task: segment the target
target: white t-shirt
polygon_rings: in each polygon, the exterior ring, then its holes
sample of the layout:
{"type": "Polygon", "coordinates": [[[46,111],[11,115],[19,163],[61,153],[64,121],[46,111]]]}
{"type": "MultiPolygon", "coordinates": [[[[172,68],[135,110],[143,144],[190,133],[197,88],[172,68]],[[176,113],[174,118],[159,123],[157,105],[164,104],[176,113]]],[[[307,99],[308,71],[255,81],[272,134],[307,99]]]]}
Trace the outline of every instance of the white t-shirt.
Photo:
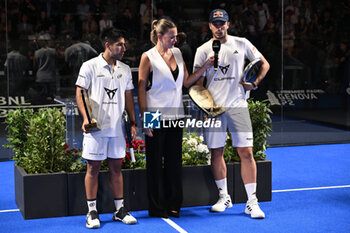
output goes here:
{"type": "MultiPolygon", "coordinates": [[[[207,77],[206,88],[209,90],[213,97],[215,104],[224,107],[247,107],[246,96],[243,85],[239,83],[243,74],[245,58],[251,61],[262,56],[261,54],[247,39],[233,36],[228,36],[228,40],[222,44],[218,55],[219,61],[217,72],[212,66],[202,75],[207,77]]],[[[194,61],[194,72],[200,68],[210,56],[214,55],[212,48],[212,40],[209,40],[197,49],[194,61]]]]}
{"type": "Polygon", "coordinates": [[[88,90],[88,94],[92,109],[92,117],[96,119],[98,124],[101,128],[101,131],[93,132],[94,136],[109,137],[123,137],[122,116],[125,106],[125,91],[133,89],[132,76],[131,71],[129,66],[117,60],[113,71],[112,68],[100,54],[99,56],[84,62],[80,70],[76,85],[88,90]]]}

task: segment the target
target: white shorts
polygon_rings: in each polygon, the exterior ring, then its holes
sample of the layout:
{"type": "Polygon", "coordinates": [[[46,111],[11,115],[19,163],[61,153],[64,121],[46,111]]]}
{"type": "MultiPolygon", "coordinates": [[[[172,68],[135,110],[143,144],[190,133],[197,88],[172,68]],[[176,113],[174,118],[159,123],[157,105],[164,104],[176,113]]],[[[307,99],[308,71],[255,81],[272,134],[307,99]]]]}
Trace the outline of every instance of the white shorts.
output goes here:
{"type": "Polygon", "coordinates": [[[125,157],[125,153],[126,145],[125,139],[121,137],[95,137],[92,135],[85,134],[84,136],[83,143],[83,148],[82,157],[88,160],[92,160],[97,161],[105,160],[106,158],[121,159],[125,157]]]}
{"type": "Polygon", "coordinates": [[[214,128],[208,128],[204,130],[205,141],[208,147],[211,149],[223,147],[226,145],[227,129],[228,129],[232,137],[232,147],[253,147],[253,135],[251,121],[248,108],[231,108],[226,110],[226,112],[221,115],[217,117],[217,120],[221,120],[221,127],[213,129],[214,128]]]}

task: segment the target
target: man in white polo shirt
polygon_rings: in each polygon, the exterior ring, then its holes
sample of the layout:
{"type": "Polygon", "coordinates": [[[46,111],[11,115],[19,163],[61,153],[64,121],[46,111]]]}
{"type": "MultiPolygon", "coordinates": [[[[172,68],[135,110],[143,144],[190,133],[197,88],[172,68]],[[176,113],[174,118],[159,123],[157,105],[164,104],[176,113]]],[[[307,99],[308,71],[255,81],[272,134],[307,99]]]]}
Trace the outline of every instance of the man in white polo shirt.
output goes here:
{"type": "MultiPolygon", "coordinates": [[[[116,211],[113,215],[113,220],[120,221],[126,224],[136,224],[136,219],[128,213],[124,206],[123,199],[123,179],[121,171],[122,160],[125,156],[126,141],[123,131],[122,115],[125,108],[132,122],[135,122],[134,102],[132,92],[133,87],[131,70],[128,66],[120,61],[123,55],[126,50],[124,36],[122,32],[114,28],[109,28],[104,31],[101,36],[102,41],[105,47],[105,51],[98,56],[83,63],[76,84],[76,99],[78,107],[84,120],[82,127],[84,132],[83,147],[83,157],[88,161],[85,179],[85,185],[88,209],[89,209],[86,219],[86,228],[100,228],[100,223],[96,207],[96,201],[98,186],[98,176],[102,160],[108,159],[109,172],[110,176],[110,185],[114,195],[116,211]],[[91,104],[92,110],[91,117],[97,119],[97,124],[100,130],[92,133],[84,127],[89,123],[84,106],[81,93],[82,88],[86,90],[91,104]]],[[[137,128],[135,123],[131,128],[131,133],[135,138],[137,128]]]]}
{"type": "Polygon", "coordinates": [[[248,198],[245,213],[250,215],[253,218],[264,218],[265,215],[260,208],[256,196],[256,166],[253,155],[253,136],[251,123],[246,98],[246,92],[255,89],[264,77],[269,69],[269,64],[262,55],[247,39],[228,35],[227,30],[229,26],[229,18],[227,12],[221,9],[217,9],[210,12],[209,25],[213,35],[212,39],[205,43],[197,49],[194,62],[194,67],[193,72],[199,69],[209,57],[213,56],[213,50],[212,48],[213,40],[219,40],[221,44],[221,48],[218,55],[218,68],[216,72],[213,66],[206,70],[196,84],[204,85],[209,90],[213,97],[215,103],[227,109],[225,113],[219,116],[217,120],[221,120],[221,129],[206,129],[205,134],[206,143],[211,150],[211,164],[214,177],[216,183],[219,191],[219,199],[217,203],[211,207],[211,212],[221,212],[228,208],[232,207],[231,199],[227,191],[226,172],[226,165],[223,156],[226,139],[226,130],[230,131],[232,138],[232,145],[236,147],[241,160],[241,174],[248,198]],[[262,65],[257,78],[253,83],[242,82],[241,79],[244,68],[245,58],[251,61],[259,57],[262,61],[262,65]]]}

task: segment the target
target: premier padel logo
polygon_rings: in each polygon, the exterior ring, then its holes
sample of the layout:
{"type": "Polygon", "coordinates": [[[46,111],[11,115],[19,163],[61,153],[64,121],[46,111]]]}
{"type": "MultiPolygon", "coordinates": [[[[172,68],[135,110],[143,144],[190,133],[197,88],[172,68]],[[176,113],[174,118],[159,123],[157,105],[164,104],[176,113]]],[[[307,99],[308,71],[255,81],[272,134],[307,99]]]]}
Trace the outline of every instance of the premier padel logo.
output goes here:
{"type": "Polygon", "coordinates": [[[112,100],[118,88],[111,90],[107,88],[104,88],[110,100],[112,100]]]}
{"type": "Polygon", "coordinates": [[[223,74],[226,74],[230,66],[230,64],[226,66],[219,66],[220,69],[223,74]]]}

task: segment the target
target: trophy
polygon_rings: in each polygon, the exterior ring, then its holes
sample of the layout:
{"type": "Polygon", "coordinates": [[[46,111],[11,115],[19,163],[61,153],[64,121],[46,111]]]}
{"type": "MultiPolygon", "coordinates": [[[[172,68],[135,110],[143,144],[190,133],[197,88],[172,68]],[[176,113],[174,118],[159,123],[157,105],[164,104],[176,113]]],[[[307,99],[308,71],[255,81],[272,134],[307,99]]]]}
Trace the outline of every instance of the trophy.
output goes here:
{"type": "Polygon", "coordinates": [[[85,125],[85,129],[88,131],[98,131],[99,129],[98,125],[97,124],[97,120],[91,117],[92,115],[92,110],[90,102],[88,96],[86,92],[87,91],[83,89],[81,90],[82,98],[83,102],[85,111],[88,119],[89,124],[85,125]]]}

